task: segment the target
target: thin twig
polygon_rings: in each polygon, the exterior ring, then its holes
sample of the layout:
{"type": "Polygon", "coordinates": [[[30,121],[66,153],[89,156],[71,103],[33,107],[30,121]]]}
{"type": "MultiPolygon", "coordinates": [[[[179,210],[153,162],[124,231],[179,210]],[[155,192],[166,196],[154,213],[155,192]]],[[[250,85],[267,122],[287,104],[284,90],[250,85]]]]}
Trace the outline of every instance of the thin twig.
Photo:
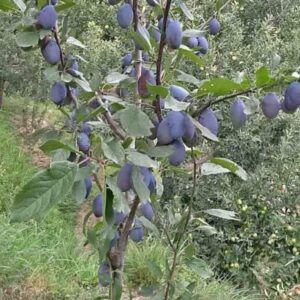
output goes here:
{"type": "MultiPolygon", "coordinates": [[[[157,60],[156,65],[156,85],[159,86],[161,85],[161,80],[162,62],[163,54],[165,43],[165,35],[167,24],[170,9],[172,0],[167,0],[167,2],[164,11],[163,21],[163,25],[160,42],[159,47],[159,51],[157,60]]],[[[153,105],[155,106],[155,111],[159,121],[162,119],[161,112],[160,97],[161,96],[157,95],[153,105]]]]}

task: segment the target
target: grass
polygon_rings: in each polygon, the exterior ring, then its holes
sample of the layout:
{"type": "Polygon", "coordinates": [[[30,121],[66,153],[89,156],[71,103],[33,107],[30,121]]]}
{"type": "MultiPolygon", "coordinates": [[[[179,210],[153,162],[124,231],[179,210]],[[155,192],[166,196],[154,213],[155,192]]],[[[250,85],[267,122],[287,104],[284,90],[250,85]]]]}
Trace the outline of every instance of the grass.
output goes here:
{"type": "Polygon", "coordinates": [[[0,225],[1,229],[0,234],[0,298],[4,291],[18,291],[18,293],[31,293],[32,299],[35,292],[48,294],[47,299],[65,299],[69,297],[73,299],[90,299],[97,291],[97,257],[93,256],[83,255],[74,234],[74,205],[68,202],[64,203],[63,210],[58,207],[52,210],[46,218],[38,224],[34,222],[15,224],[9,224],[8,212],[14,197],[20,187],[36,172],[36,168],[32,166],[30,158],[27,154],[23,153],[9,121],[9,113],[0,113],[0,134],[1,138],[0,149],[0,225]],[[70,207],[69,211],[65,207],[70,207]]]}

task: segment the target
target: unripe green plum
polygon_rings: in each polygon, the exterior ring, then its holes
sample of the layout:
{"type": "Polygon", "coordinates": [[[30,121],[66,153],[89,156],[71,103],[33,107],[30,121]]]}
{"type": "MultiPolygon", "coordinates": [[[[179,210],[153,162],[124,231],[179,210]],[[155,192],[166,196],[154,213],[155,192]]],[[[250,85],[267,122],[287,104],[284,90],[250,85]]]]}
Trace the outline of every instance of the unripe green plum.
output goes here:
{"type": "Polygon", "coordinates": [[[189,92],[185,89],[179,86],[175,85],[171,85],[169,89],[172,97],[179,101],[186,101],[189,95],[189,92]]]}
{"type": "Polygon", "coordinates": [[[96,198],[93,201],[93,213],[97,218],[98,216],[98,218],[103,216],[103,198],[101,193],[99,194],[98,194],[96,198]]]}
{"type": "Polygon", "coordinates": [[[247,116],[244,111],[245,109],[245,105],[243,101],[241,99],[237,98],[232,104],[230,108],[230,110],[231,120],[235,129],[237,129],[243,126],[245,123],[247,119],[247,116]]]}
{"type": "Polygon", "coordinates": [[[57,18],[57,14],[53,5],[46,5],[39,13],[37,18],[38,24],[42,26],[43,29],[52,29],[56,24],[57,18]]]}
{"type": "Polygon", "coordinates": [[[216,136],[218,135],[219,127],[219,123],[217,118],[215,114],[212,110],[211,108],[208,108],[204,110],[199,117],[198,120],[200,124],[208,129],[216,136]]]}
{"type": "Polygon", "coordinates": [[[270,93],[266,94],[262,101],[261,106],[262,111],[265,116],[270,119],[271,119],[275,118],[278,114],[280,109],[280,103],[276,94],[274,93],[270,93]]]}
{"type": "Polygon", "coordinates": [[[288,86],[285,92],[284,101],[284,105],[287,110],[290,111],[296,110],[300,105],[300,83],[296,81],[294,81],[288,86]]]}
{"type": "Polygon", "coordinates": [[[155,77],[152,71],[150,70],[145,70],[141,75],[139,79],[137,84],[138,86],[138,92],[141,97],[149,97],[150,95],[150,93],[148,89],[148,84],[155,85],[156,83],[155,77]]]}
{"type": "Polygon", "coordinates": [[[209,46],[207,39],[203,36],[199,37],[198,38],[198,45],[200,48],[199,52],[202,54],[206,54],[208,52],[209,46]]]}
{"type": "Polygon", "coordinates": [[[60,60],[60,51],[59,47],[56,42],[57,41],[51,40],[50,40],[42,50],[42,54],[44,58],[49,64],[53,65],[57,64],[60,60]]]}
{"type": "Polygon", "coordinates": [[[67,95],[67,89],[65,83],[61,81],[56,81],[54,85],[52,86],[51,93],[51,97],[53,102],[57,105],[62,105],[63,102],[67,95]]]}
{"type": "Polygon", "coordinates": [[[186,156],[186,152],[184,144],[180,140],[176,140],[172,142],[174,149],[173,153],[169,156],[169,160],[170,164],[174,166],[178,166],[185,160],[186,156]]]}
{"type": "Polygon", "coordinates": [[[210,20],[209,25],[209,31],[211,35],[215,35],[219,33],[221,26],[219,22],[216,18],[214,18],[210,20]]]}
{"type": "Polygon", "coordinates": [[[125,163],[123,167],[120,170],[117,177],[117,185],[122,192],[126,192],[130,190],[131,188],[131,183],[132,167],[133,167],[131,164],[127,163],[125,163]]]}
{"type": "Polygon", "coordinates": [[[181,24],[177,21],[170,21],[166,29],[166,41],[170,48],[174,49],[178,49],[182,43],[183,35],[182,28],[181,24]]]}
{"type": "Polygon", "coordinates": [[[100,266],[98,271],[98,275],[99,285],[102,287],[106,287],[110,285],[111,276],[110,267],[108,262],[103,262],[100,266]]]}
{"type": "Polygon", "coordinates": [[[133,20],[133,11],[131,5],[127,3],[124,3],[119,9],[117,13],[117,19],[119,26],[125,29],[126,29],[132,24],[133,20]]]}

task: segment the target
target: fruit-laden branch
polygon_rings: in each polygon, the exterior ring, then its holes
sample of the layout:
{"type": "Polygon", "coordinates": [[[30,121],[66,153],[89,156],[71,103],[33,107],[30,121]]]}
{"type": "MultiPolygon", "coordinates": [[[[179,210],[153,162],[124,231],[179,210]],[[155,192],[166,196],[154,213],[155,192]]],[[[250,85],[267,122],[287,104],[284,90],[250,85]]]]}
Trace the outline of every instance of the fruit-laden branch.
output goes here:
{"type": "MultiPolygon", "coordinates": [[[[63,71],[65,67],[65,62],[61,45],[58,33],[58,28],[57,24],[56,24],[53,30],[55,40],[59,48],[60,55],[60,59],[62,67],[63,71]]],[[[76,98],[71,91],[71,90],[69,86],[70,85],[66,85],[67,90],[67,94],[68,96],[74,104],[76,109],[78,109],[78,102],[76,98]]]]}
{"type": "Polygon", "coordinates": [[[278,83],[278,82],[267,85],[259,86],[251,88],[238,92],[213,100],[207,102],[198,109],[192,113],[192,116],[195,117],[199,116],[204,110],[212,106],[225,101],[229,100],[238,96],[245,95],[252,93],[258,90],[258,89],[267,88],[271,88],[279,84],[278,83]]]}
{"type": "MultiPolygon", "coordinates": [[[[157,86],[161,85],[161,80],[162,62],[163,54],[165,43],[165,36],[168,18],[171,4],[172,0],[167,0],[167,2],[164,10],[163,23],[161,37],[159,47],[159,51],[157,60],[156,65],[156,84],[157,86]]],[[[155,108],[155,111],[159,120],[160,122],[162,118],[161,114],[160,97],[161,96],[157,95],[156,100],[154,104],[155,108]]]]}

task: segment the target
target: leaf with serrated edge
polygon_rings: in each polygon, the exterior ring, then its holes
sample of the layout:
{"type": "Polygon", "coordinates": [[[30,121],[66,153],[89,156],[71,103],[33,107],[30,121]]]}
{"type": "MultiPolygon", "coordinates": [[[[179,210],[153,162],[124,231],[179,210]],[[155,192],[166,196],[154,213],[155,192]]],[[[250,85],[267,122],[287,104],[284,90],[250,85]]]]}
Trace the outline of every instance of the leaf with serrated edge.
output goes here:
{"type": "Polygon", "coordinates": [[[40,172],[29,181],[17,195],[14,202],[12,210],[11,219],[12,222],[16,222],[27,221],[33,218],[38,219],[45,215],[56,203],[64,199],[71,189],[78,169],[77,164],[69,162],[55,162],[46,170],[40,172]]]}

